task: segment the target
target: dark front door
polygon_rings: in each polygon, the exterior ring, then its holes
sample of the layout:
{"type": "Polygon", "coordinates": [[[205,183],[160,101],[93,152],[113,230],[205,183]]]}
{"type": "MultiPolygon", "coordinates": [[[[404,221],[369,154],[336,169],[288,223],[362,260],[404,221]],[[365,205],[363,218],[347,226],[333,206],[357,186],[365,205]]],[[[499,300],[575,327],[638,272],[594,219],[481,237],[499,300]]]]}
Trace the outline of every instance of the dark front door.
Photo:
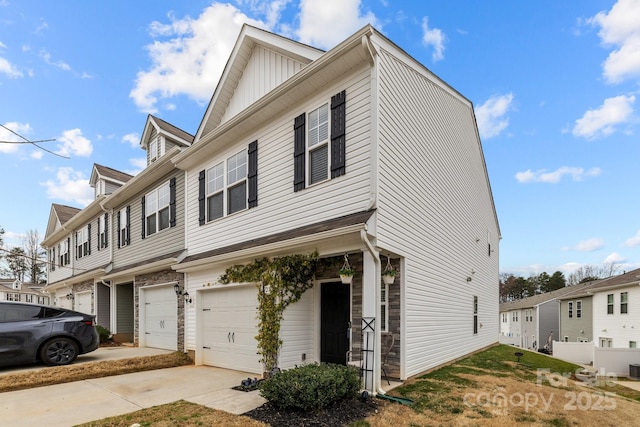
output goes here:
{"type": "Polygon", "coordinates": [[[350,286],[340,282],[322,283],[321,290],[321,362],[341,364],[346,364],[346,354],[349,348],[348,336],[348,332],[350,317],[350,286]]]}

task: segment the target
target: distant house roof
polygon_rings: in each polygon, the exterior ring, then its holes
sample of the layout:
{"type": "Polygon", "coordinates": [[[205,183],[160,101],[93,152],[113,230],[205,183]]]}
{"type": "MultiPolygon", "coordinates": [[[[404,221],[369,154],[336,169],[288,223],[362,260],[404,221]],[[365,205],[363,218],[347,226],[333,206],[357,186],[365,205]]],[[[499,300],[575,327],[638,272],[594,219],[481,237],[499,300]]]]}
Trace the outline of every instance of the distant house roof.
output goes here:
{"type": "Polygon", "coordinates": [[[572,299],[591,296],[591,289],[603,281],[605,279],[596,280],[578,284],[578,285],[571,286],[572,291],[557,299],[562,300],[572,299]]]}
{"type": "Polygon", "coordinates": [[[164,131],[168,133],[172,134],[190,143],[192,143],[194,139],[194,136],[175,126],[155,116],[151,116],[155,121],[158,126],[164,131]]]}
{"type": "Polygon", "coordinates": [[[128,182],[133,176],[129,174],[122,172],[106,166],[101,165],[96,163],[94,166],[96,172],[101,176],[105,178],[124,183],[128,182]]]}
{"type": "Polygon", "coordinates": [[[598,283],[588,289],[588,292],[591,294],[601,291],[622,287],[629,286],[634,286],[640,285],[640,269],[636,269],[631,271],[599,281],[598,283]]]}
{"type": "Polygon", "coordinates": [[[64,224],[81,210],[77,208],[59,204],[52,203],[52,208],[57,216],[61,224],[64,224]]]}
{"type": "Polygon", "coordinates": [[[502,312],[525,308],[531,308],[543,303],[559,298],[571,292],[575,291],[575,286],[569,286],[549,292],[540,294],[514,301],[499,304],[499,311],[502,312]]]}

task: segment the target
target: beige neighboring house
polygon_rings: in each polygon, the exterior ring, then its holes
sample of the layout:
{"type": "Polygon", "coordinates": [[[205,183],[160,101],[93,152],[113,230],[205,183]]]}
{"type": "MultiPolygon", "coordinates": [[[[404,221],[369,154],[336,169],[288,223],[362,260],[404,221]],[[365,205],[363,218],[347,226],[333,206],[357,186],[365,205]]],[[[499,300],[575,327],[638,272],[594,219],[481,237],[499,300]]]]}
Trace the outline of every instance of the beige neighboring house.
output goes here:
{"type": "Polygon", "coordinates": [[[43,292],[43,286],[30,283],[23,283],[17,279],[0,279],[0,301],[14,301],[49,305],[50,301],[49,295],[43,292]]]}

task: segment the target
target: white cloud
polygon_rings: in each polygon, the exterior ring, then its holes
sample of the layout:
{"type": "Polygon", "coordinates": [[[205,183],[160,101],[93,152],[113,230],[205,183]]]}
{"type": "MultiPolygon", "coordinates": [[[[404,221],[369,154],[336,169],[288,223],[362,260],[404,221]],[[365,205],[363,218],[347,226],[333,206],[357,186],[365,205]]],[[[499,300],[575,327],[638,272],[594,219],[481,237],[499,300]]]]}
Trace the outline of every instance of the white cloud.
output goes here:
{"type": "Polygon", "coordinates": [[[444,43],[446,39],[445,35],[440,29],[436,28],[430,29],[428,25],[428,17],[423,17],[422,25],[423,35],[422,39],[423,43],[427,46],[432,46],[434,50],[432,56],[433,62],[438,61],[444,59],[444,43]]]}
{"type": "Polygon", "coordinates": [[[599,176],[601,172],[600,168],[596,167],[586,170],[580,167],[573,167],[563,166],[554,171],[548,173],[546,169],[543,169],[536,171],[529,170],[516,173],[515,177],[518,182],[523,183],[533,182],[552,183],[557,183],[565,176],[570,176],[573,181],[581,181],[585,178],[599,176]]]}
{"type": "Polygon", "coordinates": [[[146,47],[152,63],[149,70],[138,72],[134,86],[129,95],[140,110],[150,113],[157,112],[157,104],[160,99],[166,99],[180,95],[185,95],[199,103],[203,104],[209,100],[222,72],[243,23],[247,23],[259,27],[264,27],[263,23],[249,18],[232,5],[215,3],[205,9],[197,19],[190,18],[176,19],[173,15],[169,15],[170,24],[165,24],[155,21],[150,26],[150,33],[153,38],[172,37],[165,41],[156,40],[146,47]]]}
{"type": "Polygon", "coordinates": [[[23,77],[23,73],[21,72],[13,65],[6,59],[2,57],[0,57],[0,73],[6,75],[10,78],[18,78],[23,77]]]}
{"type": "Polygon", "coordinates": [[[633,112],[632,104],[636,101],[636,97],[632,95],[628,96],[621,95],[605,99],[603,104],[597,109],[587,111],[580,119],[576,120],[576,124],[573,129],[573,136],[581,136],[588,139],[592,139],[605,136],[612,134],[616,130],[615,126],[626,122],[631,119],[633,112]]]}
{"type": "Polygon", "coordinates": [[[591,252],[598,250],[604,247],[604,243],[602,239],[598,238],[593,238],[578,242],[575,246],[571,247],[567,247],[561,248],[566,251],[591,252]]]}
{"type": "Polygon", "coordinates": [[[38,151],[34,150],[30,155],[31,158],[38,160],[42,158],[44,152],[42,151],[38,151]]]}
{"type": "Polygon", "coordinates": [[[131,170],[127,170],[126,173],[130,174],[135,176],[136,175],[146,168],[147,164],[147,160],[146,157],[134,158],[129,159],[130,164],[136,169],[131,170]]]}
{"type": "Polygon", "coordinates": [[[640,231],[639,229],[635,236],[632,237],[626,240],[624,244],[626,245],[624,246],[633,247],[640,246],[640,231]]]}
{"type": "Polygon", "coordinates": [[[607,256],[604,261],[604,264],[621,264],[626,262],[627,258],[615,252],[607,256]]]}
{"type": "Polygon", "coordinates": [[[481,138],[486,139],[499,135],[509,124],[509,120],[505,116],[512,106],[514,94],[510,93],[505,95],[496,95],[491,97],[481,105],[475,108],[475,113],[479,131],[481,138]]]}
{"type": "Polygon", "coordinates": [[[597,109],[589,110],[581,118],[577,120],[572,132],[574,136],[584,137],[590,139],[606,136],[616,131],[616,125],[623,124],[631,119],[633,112],[632,104],[635,102],[635,96],[626,96],[622,95],[606,99],[601,107],[597,109]]]}
{"type": "Polygon", "coordinates": [[[122,142],[127,143],[133,148],[139,148],[140,146],[140,137],[137,133],[133,132],[135,133],[130,133],[122,137],[122,142]]]}
{"type": "Polygon", "coordinates": [[[64,156],[76,155],[77,156],[87,157],[91,155],[93,148],[90,141],[82,135],[82,131],[80,129],[76,128],[77,129],[65,130],[62,135],[56,139],[63,144],[59,144],[57,154],[64,156]]]}
{"type": "Polygon", "coordinates": [[[610,53],[603,65],[603,73],[608,83],[619,83],[630,77],[640,77],[640,25],[638,25],[640,14],[640,2],[636,0],[618,0],[608,12],[602,11],[586,21],[592,25],[600,27],[599,35],[603,44],[607,46],[613,46],[615,50],[610,53]]]}
{"type": "Polygon", "coordinates": [[[297,32],[298,37],[301,42],[323,49],[330,49],[349,36],[367,24],[371,24],[378,27],[378,20],[372,12],[362,13],[360,0],[300,0],[300,27],[297,32]]]}
{"type": "Polygon", "coordinates": [[[65,71],[71,71],[71,67],[68,64],[61,60],[56,61],[52,61],[51,58],[51,54],[45,50],[41,50],[39,54],[39,55],[44,61],[46,64],[51,65],[61,69],[65,71]]]}
{"type": "Polygon", "coordinates": [[[89,184],[89,179],[85,177],[83,173],[78,171],[74,171],[72,167],[64,167],[58,169],[55,180],[49,180],[40,184],[47,188],[47,194],[50,199],[58,199],[67,202],[73,202],[84,207],[93,201],[94,194],[92,189],[89,184]]]}
{"type": "Polygon", "coordinates": [[[32,127],[27,123],[9,122],[3,124],[4,127],[0,126],[0,141],[16,142],[16,143],[0,143],[0,153],[14,153],[18,152],[21,145],[17,143],[25,141],[21,138],[16,133],[26,138],[32,131],[32,127]]]}

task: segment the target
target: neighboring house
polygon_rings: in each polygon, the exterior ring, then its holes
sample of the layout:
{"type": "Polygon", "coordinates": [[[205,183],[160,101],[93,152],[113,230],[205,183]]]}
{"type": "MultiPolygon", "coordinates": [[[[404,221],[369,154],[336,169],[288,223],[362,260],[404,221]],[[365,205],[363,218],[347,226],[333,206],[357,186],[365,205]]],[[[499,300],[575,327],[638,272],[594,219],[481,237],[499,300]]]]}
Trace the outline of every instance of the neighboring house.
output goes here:
{"type": "Polygon", "coordinates": [[[640,268],[629,272],[602,280],[587,290],[593,296],[592,300],[593,322],[593,339],[595,346],[606,348],[638,348],[640,341],[640,268]]]}
{"type": "Polygon", "coordinates": [[[534,350],[542,348],[553,340],[557,340],[560,326],[560,307],[559,298],[573,291],[575,287],[565,287],[557,290],[509,302],[501,303],[499,307],[500,331],[500,342],[534,350]]]}
{"type": "Polygon", "coordinates": [[[17,279],[0,279],[0,301],[14,301],[49,305],[50,301],[49,296],[42,291],[42,286],[30,283],[23,283],[17,279]]]}
{"type": "Polygon", "coordinates": [[[565,295],[558,298],[560,305],[560,322],[559,335],[555,340],[566,342],[589,342],[593,341],[593,297],[589,290],[601,281],[593,281],[576,285],[572,287],[572,291],[565,295]]]}
{"type": "Polygon", "coordinates": [[[316,275],[315,285],[285,312],[281,332],[283,344],[278,360],[282,369],[309,362],[360,360],[364,356],[365,387],[377,391],[383,369],[390,376],[404,379],[495,343],[498,330],[498,266],[500,233],[472,103],[372,27],[367,25],[327,53],[245,24],[191,146],[170,160],[186,172],[185,217],[187,255],[172,268],[186,274],[186,288],[193,301],[186,306],[186,347],[198,363],[258,373],[264,371],[255,350],[257,291],[255,284],[222,285],[217,281],[227,267],[265,257],[318,251],[323,260],[336,260],[337,267],[328,262],[316,275]],[[337,273],[345,253],[356,274],[351,285],[342,284],[337,273]],[[400,272],[393,285],[383,285],[380,277],[388,258],[400,272]]]}
{"type": "Polygon", "coordinates": [[[112,331],[116,340],[132,342],[139,345],[183,351],[183,303],[177,299],[174,286],[182,287],[184,275],[171,269],[184,251],[184,172],[175,168],[171,160],[181,150],[191,144],[193,136],[153,116],[148,117],[140,144],[147,154],[147,167],[135,177],[97,164],[93,168],[89,185],[95,188],[96,199],[82,210],[53,204],[46,235],[42,244],[49,252],[49,263],[47,291],[51,293],[57,305],[97,314],[97,323],[112,331]]]}

